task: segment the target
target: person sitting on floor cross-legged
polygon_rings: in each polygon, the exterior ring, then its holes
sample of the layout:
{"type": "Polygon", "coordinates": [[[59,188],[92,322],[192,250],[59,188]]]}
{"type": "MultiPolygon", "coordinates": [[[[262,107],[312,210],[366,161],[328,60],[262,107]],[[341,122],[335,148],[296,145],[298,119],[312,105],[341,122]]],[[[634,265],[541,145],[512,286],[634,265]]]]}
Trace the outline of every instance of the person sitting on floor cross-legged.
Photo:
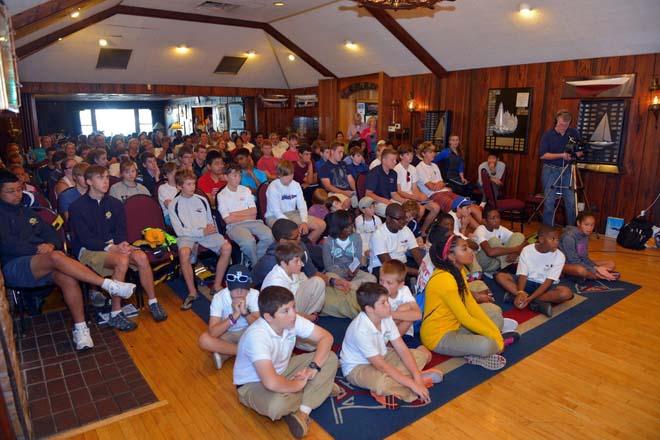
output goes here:
{"type": "Polygon", "coordinates": [[[236,354],[238,341],[247,327],[259,318],[258,298],[259,291],[251,288],[252,284],[252,278],[248,268],[241,265],[232,265],[227,271],[225,278],[228,287],[214,295],[211,303],[208,329],[199,337],[199,344],[202,349],[212,352],[216,368],[220,369],[223,362],[236,354]]]}
{"type": "Polygon", "coordinates": [[[529,305],[530,310],[542,313],[548,317],[552,317],[552,304],[560,304],[573,298],[573,294],[570,288],[561,285],[553,286],[558,283],[565,263],[565,255],[558,249],[559,243],[559,233],[553,228],[543,224],[538,231],[538,243],[525,246],[520,255],[515,277],[509,273],[501,272],[496,275],[495,279],[506,291],[504,302],[513,302],[517,308],[524,309],[529,305]]]}
{"type": "Polygon", "coordinates": [[[259,294],[258,305],[261,317],[249,326],[239,341],[233,376],[240,402],[274,421],[284,418],[294,438],[301,438],[308,434],[311,411],[318,407],[331,395],[337,395],[340,391],[334,380],[338,363],[336,355],[331,351],[333,338],[330,333],[301,316],[297,315],[293,292],[278,285],[264,288],[259,294]],[[316,346],[316,351],[292,356],[297,336],[312,341],[316,346]]]}
{"type": "MultiPolygon", "coordinates": [[[[75,231],[72,242],[75,254],[82,263],[89,266],[98,273],[105,276],[113,275],[113,279],[124,280],[130,265],[137,268],[141,284],[148,297],[149,309],[155,321],[159,322],[167,319],[166,313],[156,298],[153,274],[148,257],[143,251],[130,245],[127,241],[125,210],[120,201],[108,195],[109,177],[108,170],[95,164],[85,170],[85,177],[88,187],[87,193],[72,203],[69,209],[71,229],[75,231]]],[[[121,309],[121,297],[113,297],[110,316],[109,325],[123,331],[134,330],[138,325],[126,317],[121,309]]]]}
{"type": "Polygon", "coordinates": [[[182,275],[189,293],[181,307],[182,310],[189,310],[198,296],[194,281],[192,262],[196,255],[198,246],[201,245],[215,253],[219,256],[216,268],[213,292],[221,291],[223,276],[228,266],[231,255],[231,245],[218,231],[214,220],[212,216],[210,204],[206,198],[195,193],[196,181],[195,174],[190,170],[179,170],[175,175],[176,185],[180,192],[168,206],[169,217],[177,237],[178,252],[182,275]]]}
{"type": "Polygon", "coordinates": [[[83,298],[79,282],[83,282],[107,290],[113,297],[128,298],[134,293],[135,285],[101,277],[86,266],[62,252],[62,243],[52,226],[44,222],[34,210],[20,206],[22,183],[11,173],[5,170],[0,170],[0,257],[4,279],[7,286],[26,288],[35,288],[55,284],[61,289],[64,300],[71,314],[74,327],[73,332],[73,342],[76,350],[90,349],[94,346],[89,329],[85,321],[83,298]]]}
{"type": "Polygon", "coordinates": [[[340,355],[340,360],[342,371],[347,380],[353,385],[369,389],[374,398],[389,409],[394,409],[398,406],[392,397],[408,402],[419,399],[426,403],[430,402],[428,387],[441,381],[443,376],[440,370],[432,369],[419,372],[431,359],[431,352],[422,345],[410,350],[403,340],[391,315],[391,309],[387,288],[375,283],[363,283],[357,291],[357,300],[362,311],[351,323],[346,331],[340,355]],[[388,350],[388,342],[392,346],[388,350]]]}

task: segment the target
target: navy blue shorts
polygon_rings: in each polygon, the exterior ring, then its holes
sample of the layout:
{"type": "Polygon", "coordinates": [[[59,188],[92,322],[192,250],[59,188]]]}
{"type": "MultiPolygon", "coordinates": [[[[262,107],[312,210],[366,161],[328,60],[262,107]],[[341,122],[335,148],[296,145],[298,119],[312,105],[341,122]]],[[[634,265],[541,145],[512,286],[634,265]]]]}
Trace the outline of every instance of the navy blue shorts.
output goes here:
{"type": "Polygon", "coordinates": [[[9,287],[15,287],[30,288],[41,287],[54,284],[52,273],[38,279],[35,278],[32,272],[30,263],[33,256],[21,256],[13,259],[3,265],[2,270],[5,280],[5,284],[9,287]]]}
{"type": "MultiPolygon", "coordinates": [[[[523,290],[528,294],[532,294],[542,285],[539,283],[535,282],[528,279],[525,285],[523,290]]],[[[515,276],[515,281],[517,285],[517,280],[518,278],[519,277],[515,276]]]]}

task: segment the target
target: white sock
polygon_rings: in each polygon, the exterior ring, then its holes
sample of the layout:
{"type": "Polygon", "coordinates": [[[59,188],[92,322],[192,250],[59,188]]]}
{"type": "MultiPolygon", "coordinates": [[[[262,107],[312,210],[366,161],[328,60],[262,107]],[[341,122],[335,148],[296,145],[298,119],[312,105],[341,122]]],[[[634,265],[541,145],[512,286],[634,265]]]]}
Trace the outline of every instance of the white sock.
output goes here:
{"type": "Polygon", "coordinates": [[[104,290],[108,291],[110,286],[112,282],[112,280],[107,278],[106,277],[103,281],[102,286],[101,286],[104,290]]]}
{"type": "Polygon", "coordinates": [[[300,411],[305,414],[308,415],[310,414],[312,409],[309,407],[305,405],[300,405],[300,411]]]}
{"type": "Polygon", "coordinates": [[[148,305],[156,304],[159,301],[155,298],[151,299],[148,300],[148,305]]]}
{"type": "Polygon", "coordinates": [[[118,311],[111,311],[111,317],[114,317],[121,313],[121,310],[116,310],[118,311]]]}
{"type": "Polygon", "coordinates": [[[87,328],[87,326],[86,322],[82,321],[84,322],[74,323],[74,330],[83,330],[87,328]]]}

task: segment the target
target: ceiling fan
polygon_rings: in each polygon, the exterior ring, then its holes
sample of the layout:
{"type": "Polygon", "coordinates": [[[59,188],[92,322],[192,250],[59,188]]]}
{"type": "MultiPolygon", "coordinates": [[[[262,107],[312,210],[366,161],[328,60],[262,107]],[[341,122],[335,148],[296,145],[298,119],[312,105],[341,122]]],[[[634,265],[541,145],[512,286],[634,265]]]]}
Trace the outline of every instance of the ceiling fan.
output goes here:
{"type": "Polygon", "coordinates": [[[402,10],[409,10],[419,8],[423,8],[434,9],[435,4],[441,1],[456,1],[454,0],[354,0],[362,7],[370,7],[383,9],[402,10]]]}

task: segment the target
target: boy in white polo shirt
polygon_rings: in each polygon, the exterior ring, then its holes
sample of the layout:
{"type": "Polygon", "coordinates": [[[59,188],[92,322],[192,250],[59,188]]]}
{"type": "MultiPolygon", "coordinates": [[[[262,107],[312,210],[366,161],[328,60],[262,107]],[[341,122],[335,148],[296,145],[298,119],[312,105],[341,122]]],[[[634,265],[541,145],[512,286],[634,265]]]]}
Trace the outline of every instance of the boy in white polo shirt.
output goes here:
{"type": "Polygon", "coordinates": [[[429,403],[430,397],[427,388],[442,380],[442,373],[436,369],[420,371],[431,359],[431,353],[423,346],[410,350],[402,339],[391,315],[391,309],[388,299],[389,295],[386,288],[376,283],[363,283],[357,292],[357,300],[362,311],[349,325],[344,338],[340,355],[340,361],[343,374],[351,384],[368,389],[376,400],[390,409],[394,409],[398,406],[393,397],[409,402],[419,399],[429,403]],[[392,344],[392,349],[387,348],[388,343],[392,344]]]}
{"type": "Polygon", "coordinates": [[[259,258],[263,256],[268,248],[274,241],[271,230],[262,221],[257,219],[257,211],[255,201],[250,189],[240,184],[242,169],[236,164],[231,164],[226,167],[227,183],[226,187],[217,194],[217,207],[223,219],[227,225],[226,229],[228,237],[238,244],[241,250],[248,258],[254,268],[259,258]]]}
{"type": "Polygon", "coordinates": [[[405,285],[406,268],[404,264],[398,260],[388,260],[381,266],[379,284],[386,288],[388,292],[388,300],[391,307],[392,317],[401,335],[405,335],[414,336],[413,322],[422,319],[422,313],[408,286],[405,285]]]}
{"type": "Polygon", "coordinates": [[[238,343],[238,351],[233,372],[233,381],[237,388],[240,403],[273,420],[284,418],[292,435],[296,438],[303,438],[308,433],[310,412],[322,404],[328,396],[337,394],[338,388],[333,384],[337,368],[337,357],[331,350],[333,339],[330,333],[297,314],[293,294],[283,287],[271,286],[262,290],[259,296],[258,305],[261,316],[245,332],[238,343]],[[292,356],[297,336],[312,341],[318,346],[315,352],[292,356]]]}
{"type": "Polygon", "coordinates": [[[202,349],[212,352],[216,368],[220,369],[223,362],[236,354],[238,341],[247,327],[259,318],[258,298],[259,290],[251,289],[252,281],[249,269],[241,265],[233,265],[228,270],[225,277],[228,287],[214,295],[211,304],[208,330],[199,337],[199,344],[202,349]]]}
{"type": "Polygon", "coordinates": [[[261,287],[263,289],[270,286],[280,286],[288,289],[294,294],[297,311],[307,319],[316,320],[318,312],[320,312],[325,302],[325,281],[317,275],[309,278],[301,271],[303,264],[304,251],[302,247],[296,243],[282,243],[277,245],[275,252],[277,264],[265,277],[261,287]]]}

